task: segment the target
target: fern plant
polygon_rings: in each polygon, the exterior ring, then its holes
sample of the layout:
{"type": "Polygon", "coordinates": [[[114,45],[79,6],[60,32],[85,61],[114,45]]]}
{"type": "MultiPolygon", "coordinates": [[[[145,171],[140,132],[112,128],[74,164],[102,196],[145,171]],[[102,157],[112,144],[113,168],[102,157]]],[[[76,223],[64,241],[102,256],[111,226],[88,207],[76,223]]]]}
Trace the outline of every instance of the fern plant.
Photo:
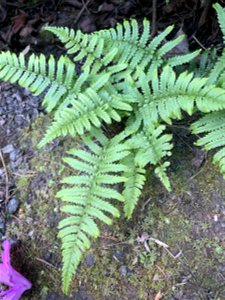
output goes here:
{"type": "MultiPolygon", "coordinates": [[[[211,150],[215,148],[216,152],[214,156],[213,162],[218,165],[225,179],[225,122],[225,110],[221,109],[217,112],[212,112],[203,116],[198,120],[192,124],[191,129],[194,134],[202,135],[195,144],[202,147],[206,150],[211,150]]],[[[224,65],[225,59],[225,50],[223,50],[221,56],[217,60],[214,66],[208,73],[208,84],[216,84],[220,88],[225,89],[225,69],[224,65]]],[[[225,20],[225,9],[218,4],[214,4],[218,17],[219,24],[223,35],[223,40],[225,44],[225,26],[224,28],[225,20]]]]}
{"type": "MultiPolygon", "coordinates": [[[[67,54],[57,60],[51,55],[48,59],[43,55],[32,55],[28,58],[22,54],[18,55],[8,52],[0,52],[0,79],[18,84],[28,89],[35,95],[43,94],[43,104],[47,112],[51,113],[53,119],[38,147],[42,147],[58,137],[79,136],[82,140],[84,147],[77,147],[68,151],[68,156],[62,160],[71,168],[72,175],[62,180],[63,188],[56,194],[64,203],[61,209],[67,216],[59,223],[59,236],[62,241],[63,267],[62,273],[63,291],[68,294],[71,281],[82,258],[91,245],[91,239],[100,236],[100,222],[110,224],[113,218],[120,216],[118,201],[122,202],[125,216],[131,218],[139,199],[146,180],[146,168],[151,167],[167,190],[172,190],[166,171],[170,164],[168,160],[173,148],[172,135],[168,132],[167,125],[172,124],[173,120],[182,118],[184,113],[191,115],[198,111],[204,114],[203,118],[195,122],[192,126],[193,133],[208,133],[197,142],[209,149],[225,145],[224,138],[225,133],[224,118],[225,105],[224,68],[219,67],[219,62],[224,59],[224,53],[211,71],[205,70],[206,77],[199,76],[199,73],[178,72],[178,66],[189,63],[198,55],[199,51],[179,56],[169,57],[170,51],[180,43],[183,37],[164,42],[174,27],[170,26],[154,38],[150,39],[150,25],[148,20],[143,21],[141,31],[136,20],[131,20],[117,25],[115,29],[103,30],[90,34],[86,34],[72,29],[48,26],[44,29],[54,33],[67,48],[67,54]],[[111,138],[102,129],[114,122],[120,122],[120,130],[111,138]],[[80,71],[76,72],[76,62],[81,64],[80,71]]],[[[225,147],[215,155],[215,161],[220,163],[222,173],[225,169],[225,147]]],[[[223,33],[224,29],[225,11],[216,3],[216,8],[223,33]]]]}

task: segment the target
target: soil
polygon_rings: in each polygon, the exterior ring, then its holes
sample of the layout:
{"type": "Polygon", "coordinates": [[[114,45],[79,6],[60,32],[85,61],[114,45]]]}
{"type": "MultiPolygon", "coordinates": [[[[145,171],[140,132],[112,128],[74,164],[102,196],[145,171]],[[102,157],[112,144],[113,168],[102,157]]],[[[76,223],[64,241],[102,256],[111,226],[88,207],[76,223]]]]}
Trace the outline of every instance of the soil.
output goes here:
{"type": "MultiPolygon", "coordinates": [[[[60,212],[60,201],[55,196],[60,184],[60,179],[68,173],[67,168],[59,162],[66,151],[75,142],[58,140],[40,151],[36,147],[48,125],[48,118],[40,105],[41,99],[33,96],[25,89],[0,82],[0,238],[9,238],[13,244],[12,255],[13,265],[32,282],[33,286],[22,298],[32,300],[60,300],[65,299],[90,300],[167,299],[165,300],[225,299],[225,182],[218,170],[211,162],[212,158],[193,146],[194,139],[184,125],[179,123],[171,129],[175,137],[175,150],[171,161],[170,176],[173,188],[171,193],[166,192],[149,169],[149,178],[132,220],[128,222],[122,218],[110,227],[103,227],[101,237],[93,243],[91,250],[81,264],[75,277],[70,295],[66,296],[61,293],[61,265],[60,242],[57,237],[57,225],[62,216],[60,212]]],[[[51,53],[59,54],[63,52],[62,46],[51,36],[40,30],[46,23],[78,29],[88,32],[115,26],[116,22],[133,17],[141,21],[144,17],[152,20],[152,29],[155,34],[171,24],[175,24],[173,36],[182,31],[186,36],[186,42],[181,45],[186,49],[211,48],[221,49],[221,36],[215,14],[211,6],[214,1],[179,0],[163,1],[132,0],[92,1],[67,0],[55,1],[36,0],[26,1],[9,1],[3,0],[0,4],[0,50],[24,51],[28,54],[44,52],[47,56],[51,53]]],[[[222,6],[224,1],[218,1],[222,6]]]]}

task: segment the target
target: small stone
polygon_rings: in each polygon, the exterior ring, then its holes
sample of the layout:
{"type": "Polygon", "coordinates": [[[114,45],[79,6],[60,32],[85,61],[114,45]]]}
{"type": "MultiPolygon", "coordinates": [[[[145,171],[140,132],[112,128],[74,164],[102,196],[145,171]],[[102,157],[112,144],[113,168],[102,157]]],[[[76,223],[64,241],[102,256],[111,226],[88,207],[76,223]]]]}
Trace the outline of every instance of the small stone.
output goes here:
{"type": "Polygon", "coordinates": [[[44,260],[48,262],[49,262],[52,256],[52,253],[49,252],[44,255],[44,260]]]}
{"type": "Polygon", "coordinates": [[[92,296],[88,294],[87,293],[85,289],[81,288],[80,291],[74,293],[76,294],[74,295],[76,300],[94,300],[92,296]]]}
{"type": "Polygon", "coordinates": [[[90,267],[94,265],[95,263],[95,258],[92,254],[88,254],[85,259],[85,261],[86,265],[90,267]]]}
{"type": "Polygon", "coordinates": [[[17,158],[19,153],[19,150],[13,150],[15,151],[11,151],[9,155],[9,157],[11,161],[16,161],[17,158]]]}
{"type": "Polygon", "coordinates": [[[110,271],[108,270],[104,270],[103,273],[104,276],[109,277],[110,277],[110,271]]]}
{"type": "Polygon", "coordinates": [[[114,259],[119,262],[123,262],[125,260],[126,256],[124,252],[120,251],[116,251],[113,255],[114,259]]]}
{"type": "Polygon", "coordinates": [[[214,215],[213,220],[214,218],[214,222],[218,222],[218,215],[214,215]]]}
{"type": "Polygon", "coordinates": [[[0,168],[0,176],[3,176],[5,171],[4,170],[3,168],[0,168]]]}
{"type": "Polygon", "coordinates": [[[31,230],[28,234],[29,237],[33,237],[34,235],[34,230],[31,230]]]}
{"type": "Polygon", "coordinates": [[[5,227],[5,220],[1,215],[0,217],[0,230],[4,231],[5,227]]]}
{"type": "Polygon", "coordinates": [[[15,199],[17,198],[13,198],[11,199],[10,199],[7,205],[6,211],[11,214],[14,214],[17,210],[19,206],[19,200],[15,199]]]}
{"type": "Polygon", "coordinates": [[[127,277],[128,269],[125,265],[122,265],[119,269],[119,270],[122,276],[123,274],[124,278],[126,275],[127,277]]]}
{"type": "Polygon", "coordinates": [[[8,154],[14,151],[14,148],[12,144],[10,144],[6,145],[3,149],[2,147],[2,151],[4,154],[8,154]]]}

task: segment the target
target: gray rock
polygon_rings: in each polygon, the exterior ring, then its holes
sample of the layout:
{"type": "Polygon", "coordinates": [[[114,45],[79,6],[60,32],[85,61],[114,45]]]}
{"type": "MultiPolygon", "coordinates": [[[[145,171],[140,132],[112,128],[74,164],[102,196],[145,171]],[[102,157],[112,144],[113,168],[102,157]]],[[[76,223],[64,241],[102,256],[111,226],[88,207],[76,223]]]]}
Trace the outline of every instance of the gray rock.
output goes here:
{"type": "Polygon", "coordinates": [[[94,300],[92,296],[85,291],[85,289],[81,288],[80,291],[76,292],[75,295],[75,299],[78,300],[94,300]]]}
{"type": "Polygon", "coordinates": [[[14,151],[11,151],[9,155],[10,160],[12,161],[16,161],[17,158],[19,154],[19,150],[14,149],[14,151]]]}
{"type": "Polygon", "coordinates": [[[115,256],[117,260],[122,261],[126,258],[126,256],[124,252],[120,251],[116,251],[114,254],[114,256],[115,256]]]}
{"type": "Polygon", "coordinates": [[[128,269],[125,265],[122,265],[119,269],[119,270],[122,276],[123,274],[124,278],[126,275],[127,277],[128,269]]]}
{"type": "Polygon", "coordinates": [[[5,171],[4,170],[3,168],[0,168],[0,176],[3,176],[5,171]]]}
{"type": "Polygon", "coordinates": [[[1,215],[0,217],[0,230],[4,231],[5,229],[5,220],[1,215]]]}
{"type": "Polygon", "coordinates": [[[119,270],[122,276],[127,277],[125,276],[130,276],[134,274],[134,272],[127,267],[128,266],[123,265],[121,266],[120,266],[119,270]]]}
{"type": "Polygon", "coordinates": [[[11,199],[10,199],[7,205],[6,210],[8,213],[13,214],[16,212],[19,206],[19,200],[15,199],[17,198],[13,198],[11,199]]]}
{"type": "Polygon", "coordinates": [[[2,151],[4,154],[8,154],[14,151],[14,148],[12,144],[10,144],[6,145],[3,149],[2,147],[2,151]]]}
{"type": "Polygon", "coordinates": [[[95,258],[92,254],[88,254],[85,259],[85,264],[90,267],[94,265],[95,263],[95,258]]]}

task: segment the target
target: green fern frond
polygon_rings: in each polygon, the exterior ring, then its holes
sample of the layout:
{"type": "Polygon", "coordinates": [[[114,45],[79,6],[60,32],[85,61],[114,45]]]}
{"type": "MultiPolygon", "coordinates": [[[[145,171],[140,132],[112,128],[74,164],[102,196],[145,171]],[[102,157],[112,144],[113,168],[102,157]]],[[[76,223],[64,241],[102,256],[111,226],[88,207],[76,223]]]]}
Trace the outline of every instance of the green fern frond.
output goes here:
{"type": "MultiPolygon", "coordinates": [[[[190,62],[189,70],[195,74],[195,77],[209,77],[212,72],[213,69],[217,60],[217,49],[215,48],[211,48],[213,49],[208,49],[203,52],[199,58],[200,58],[200,62],[194,61],[190,62]]],[[[212,84],[216,82],[217,82],[217,77],[215,81],[213,77],[210,78],[212,79],[208,79],[208,84],[212,84]]]]}
{"type": "Polygon", "coordinates": [[[225,50],[223,50],[223,52],[221,56],[219,57],[211,70],[211,71],[208,76],[208,84],[216,84],[224,88],[225,86],[225,50]]]}
{"type": "Polygon", "coordinates": [[[171,191],[171,186],[167,173],[167,169],[170,165],[170,162],[167,161],[163,163],[157,167],[156,168],[154,171],[157,176],[158,176],[160,180],[168,191],[171,191]]]}
{"type": "MultiPolygon", "coordinates": [[[[79,31],[75,32],[73,29],[69,30],[68,28],[47,26],[44,29],[53,33],[64,43],[69,55],[70,54],[76,54],[74,60],[77,61],[85,58],[86,60],[83,69],[92,64],[95,65],[94,70],[99,70],[100,66],[107,65],[111,62],[118,64],[125,63],[132,70],[134,71],[138,65],[144,69],[149,67],[152,64],[153,69],[162,65],[165,55],[175,47],[183,40],[184,36],[180,36],[174,40],[166,43],[160,47],[160,46],[167,36],[171,33],[173,26],[170,26],[157,36],[150,41],[150,24],[148,20],[144,19],[142,33],[140,30],[136,20],[133,19],[129,21],[125,20],[122,24],[117,24],[116,28],[107,29],[98,31],[91,34],[84,34],[79,31]]],[[[180,65],[188,62],[199,54],[199,50],[195,52],[179,56],[179,58],[172,58],[167,61],[172,66],[180,65]]]]}
{"type": "Polygon", "coordinates": [[[118,143],[118,138],[116,137],[110,140],[105,137],[100,131],[93,131],[90,136],[84,137],[83,141],[89,149],[89,152],[82,150],[73,149],[68,152],[71,156],[63,159],[71,168],[77,172],[82,172],[79,176],[76,175],[65,178],[62,182],[73,185],[69,188],[64,188],[56,194],[66,203],[62,208],[62,211],[71,215],[59,223],[59,236],[62,240],[63,258],[63,289],[65,293],[68,293],[69,286],[76,269],[81,260],[83,254],[90,246],[90,238],[96,238],[99,234],[99,229],[95,219],[107,224],[112,224],[111,214],[114,218],[119,216],[119,211],[114,205],[109,202],[110,199],[124,201],[124,196],[118,192],[114,187],[108,187],[118,183],[123,182],[127,179],[118,173],[127,171],[127,167],[119,162],[129,154],[126,144],[118,143]]]}
{"type": "Polygon", "coordinates": [[[51,111],[57,104],[59,100],[67,94],[75,83],[77,77],[75,71],[75,64],[67,57],[61,56],[57,62],[55,60],[52,55],[47,61],[44,55],[36,56],[32,54],[26,63],[25,55],[21,54],[17,57],[16,54],[9,52],[0,52],[0,79],[14,83],[18,82],[19,85],[30,90],[35,95],[39,95],[47,90],[47,92],[44,98],[43,103],[48,111],[51,111]]]}
{"type": "MultiPolygon", "coordinates": [[[[223,87],[224,89],[225,85],[225,50],[223,50],[222,54],[219,58],[218,56],[217,62],[214,65],[209,75],[208,83],[210,84],[215,83],[219,86],[223,87]]],[[[225,9],[219,4],[217,3],[213,5],[213,6],[217,13],[217,15],[221,31],[222,31],[223,37],[223,41],[225,44],[225,9]]]]}
{"type": "Polygon", "coordinates": [[[214,155],[214,163],[218,164],[222,173],[223,173],[225,178],[225,111],[214,112],[206,115],[199,120],[192,124],[191,129],[194,134],[205,134],[197,141],[196,145],[203,146],[206,151],[218,148],[222,148],[214,155]]]}
{"type": "Polygon", "coordinates": [[[220,28],[223,34],[223,38],[225,43],[225,9],[218,3],[214,4],[213,3],[213,8],[215,9],[217,13],[217,17],[219,22],[220,28]]]}
{"type": "Polygon", "coordinates": [[[122,119],[121,118],[120,111],[131,111],[132,109],[129,103],[126,103],[124,98],[117,96],[111,96],[107,93],[101,93],[97,94],[94,90],[88,88],[85,93],[81,93],[77,95],[77,101],[71,100],[70,102],[70,106],[63,109],[56,114],[54,120],[52,124],[47,131],[44,137],[39,144],[38,147],[42,147],[49,142],[59,136],[63,136],[70,135],[74,137],[78,134],[83,135],[86,131],[90,131],[92,127],[100,127],[103,121],[104,123],[111,124],[113,119],[118,122],[122,119]]]}
{"type": "MultiPolygon", "coordinates": [[[[165,132],[167,126],[160,123],[171,124],[173,119],[181,119],[183,111],[191,115],[196,111],[208,114],[192,125],[192,131],[196,134],[204,134],[196,143],[208,150],[220,148],[213,158],[225,175],[225,51],[213,67],[206,63],[207,57],[202,60],[199,69],[194,74],[186,72],[178,73],[179,68],[173,68],[188,62],[198,55],[199,51],[179,56],[172,56],[172,51],[183,39],[182,35],[173,40],[166,41],[173,29],[173,25],[168,27],[154,38],[150,38],[150,23],[145,19],[140,27],[136,20],[125,21],[114,28],[87,34],[72,29],[48,26],[44,28],[53,33],[65,44],[69,56],[62,56],[56,61],[53,56],[48,57],[32,55],[27,59],[22,53],[18,56],[10,52],[0,52],[0,79],[14,83],[18,82],[21,86],[27,88],[35,95],[45,94],[43,104],[48,112],[53,111],[53,121],[39,145],[39,148],[59,136],[82,136],[82,149],[71,149],[64,160],[74,173],[63,180],[64,187],[56,194],[64,203],[61,210],[68,216],[59,223],[59,236],[62,240],[63,264],[63,291],[68,293],[71,280],[84,254],[90,247],[92,238],[96,238],[100,235],[99,223],[111,224],[113,217],[119,217],[119,211],[114,204],[114,200],[124,202],[124,211],[127,218],[131,218],[146,180],[145,169],[150,165],[167,190],[171,189],[167,171],[169,164],[166,157],[171,155],[172,146],[172,135],[165,132]],[[121,127],[115,129],[118,134],[109,140],[99,128],[114,121],[121,122],[121,127]],[[117,185],[122,183],[124,188],[122,192],[118,191],[117,185]],[[201,69],[208,77],[204,78],[201,69]],[[79,69],[75,63],[79,61],[79,69]]],[[[222,31],[225,37],[225,10],[216,3],[215,7],[222,31]]]]}
{"type": "Polygon", "coordinates": [[[139,88],[134,86],[130,87],[129,96],[132,100],[136,102],[139,108],[139,113],[142,117],[143,121],[146,126],[150,123],[157,123],[159,119],[171,124],[171,119],[180,119],[182,116],[181,112],[182,110],[186,112],[190,115],[197,109],[205,113],[220,110],[225,108],[225,96],[224,89],[215,87],[215,86],[207,84],[207,78],[194,78],[194,74],[188,74],[187,72],[181,73],[177,78],[174,71],[169,66],[165,66],[159,76],[156,69],[152,74],[146,75],[139,69],[139,88]]]}
{"type": "MultiPolygon", "coordinates": [[[[148,125],[148,127],[144,127],[144,129],[131,137],[127,142],[130,148],[136,150],[134,161],[135,165],[141,167],[139,168],[143,168],[149,163],[155,166],[163,164],[162,159],[167,156],[171,156],[171,150],[173,146],[171,142],[173,136],[169,134],[162,134],[166,127],[163,125],[158,125],[157,127],[148,125]]],[[[170,185],[168,184],[168,180],[164,174],[159,170],[165,171],[166,166],[169,166],[164,164],[163,167],[157,169],[155,174],[159,175],[160,179],[166,188],[170,191],[170,185]]]]}
{"type": "Polygon", "coordinates": [[[138,166],[135,162],[135,155],[132,153],[122,161],[127,166],[127,170],[125,171],[123,175],[126,179],[124,186],[123,195],[125,200],[124,205],[124,212],[127,219],[130,219],[136,206],[141,194],[144,184],[146,180],[145,173],[145,169],[138,166]]]}

